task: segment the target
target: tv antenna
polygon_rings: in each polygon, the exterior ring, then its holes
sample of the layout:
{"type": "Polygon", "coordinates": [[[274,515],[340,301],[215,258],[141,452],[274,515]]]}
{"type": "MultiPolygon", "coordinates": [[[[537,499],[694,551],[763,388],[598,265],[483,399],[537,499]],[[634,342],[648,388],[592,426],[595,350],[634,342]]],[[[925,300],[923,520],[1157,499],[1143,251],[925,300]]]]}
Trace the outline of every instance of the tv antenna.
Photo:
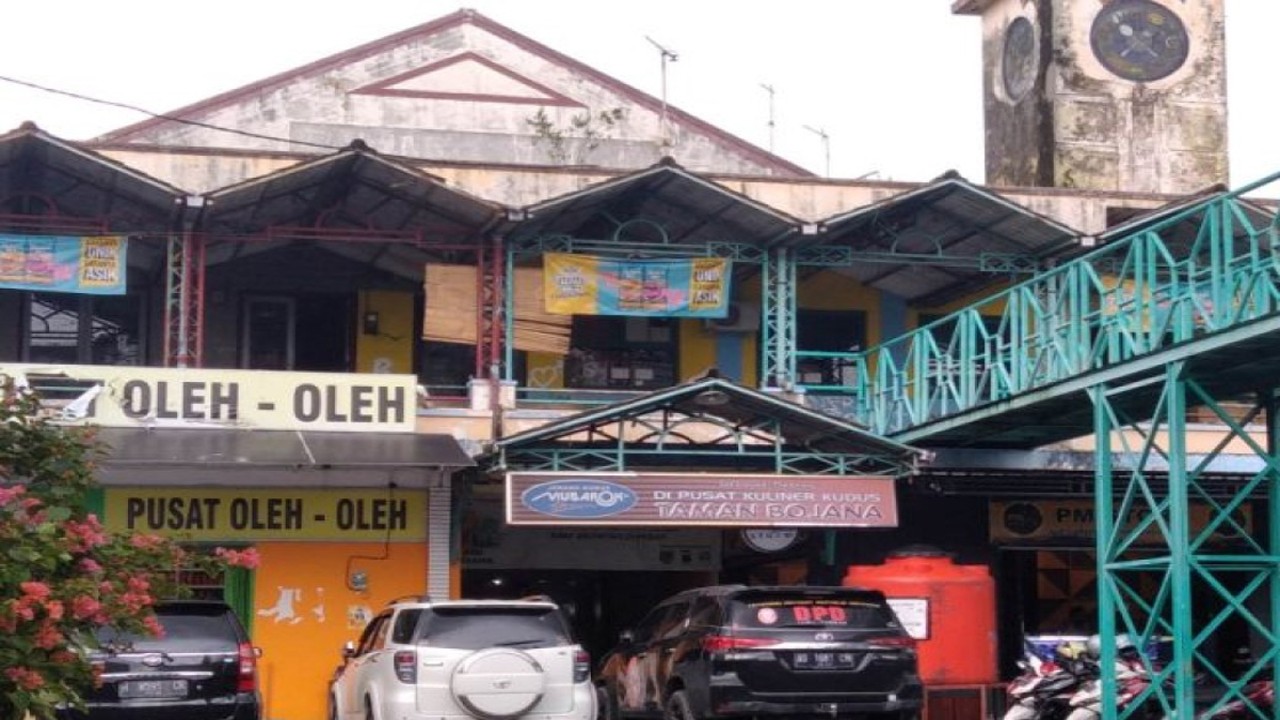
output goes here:
{"type": "Polygon", "coordinates": [[[667,68],[668,62],[674,62],[678,60],[678,54],[646,35],[645,38],[660,52],[661,74],[661,99],[660,132],[664,145],[667,141],[667,68]]]}
{"type": "Polygon", "coordinates": [[[775,117],[774,113],[775,107],[775,88],[769,84],[761,83],[760,86],[769,94],[768,119],[768,148],[771,153],[774,152],[775,128],[775,117]]]}
{"type": "Polygon", "coordinates": [[[824,146],[825,164],[825,177],[830,178],[830,135],[822,128],[815,128],[805,124],[803,127],[819,136],[824,146]]]}

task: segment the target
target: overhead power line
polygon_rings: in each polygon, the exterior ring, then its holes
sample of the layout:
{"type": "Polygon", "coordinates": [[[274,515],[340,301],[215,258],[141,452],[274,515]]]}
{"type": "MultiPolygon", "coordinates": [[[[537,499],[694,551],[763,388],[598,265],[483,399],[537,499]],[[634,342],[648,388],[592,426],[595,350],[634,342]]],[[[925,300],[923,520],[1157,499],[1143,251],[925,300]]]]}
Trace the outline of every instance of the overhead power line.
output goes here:
{"type": "Polygon", "coordinates": [[[137,112],[154,118],[252,138],[305,146],[328,150],[339,150],[344,149],[337,146],[281,137],[217,125],[158,113],[130,104],[102,99],[73,92],[50,87],[11,77],[0,75],[1,81],[79,100],[137,112]]]}

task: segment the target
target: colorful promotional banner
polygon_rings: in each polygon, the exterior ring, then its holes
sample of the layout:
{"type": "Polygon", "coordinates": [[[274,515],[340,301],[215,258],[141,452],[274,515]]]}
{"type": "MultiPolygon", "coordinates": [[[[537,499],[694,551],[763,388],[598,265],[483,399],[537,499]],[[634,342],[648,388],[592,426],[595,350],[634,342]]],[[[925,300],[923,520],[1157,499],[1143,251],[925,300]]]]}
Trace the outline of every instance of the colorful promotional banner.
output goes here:
{"type": "Polygon", "coordinates": [[[124,294],[126,290],[126,238],[119,236],[72,237],[63,236],[0,235],[0,288],[91,294],[124,294]]]}
{"type": "Polygon", "coordinates": [[[730,262],[722,258],[662,259],[617,259],[558,253],[544,254],[544,292],[547,313],[564,315],[602,315],[723,318],[727,316],[730,285],[730,262]]]}

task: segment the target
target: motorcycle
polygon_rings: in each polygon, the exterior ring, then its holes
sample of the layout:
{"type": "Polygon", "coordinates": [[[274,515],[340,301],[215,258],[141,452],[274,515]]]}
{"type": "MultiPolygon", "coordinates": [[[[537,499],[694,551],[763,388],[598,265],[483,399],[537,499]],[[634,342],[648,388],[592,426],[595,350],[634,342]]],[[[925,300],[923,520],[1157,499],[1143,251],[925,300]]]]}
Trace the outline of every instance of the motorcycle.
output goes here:
{"type": "Polygon", "coordinates": [[[1008,708],[1001,720],[1065,720],[1071,709],[1069,701],[1087,676],[1087,665],[1080,657],[1080,652],[1074,648],[1060,648],[1055,651],[1056,659],[1044,659],[1029,650],[1025,658],[1018,663],[1023,672],[1007,686],[1008,708]]]}
{"type": "Polygon", "coordinates": [[[1250,683],[1242,689],[1243,699],[1237,699],[1225,704],[1216,710],[1204,713],[1198,716],[1197,720],[1248,720],[1260,717],[1272,717],[1274,709],[1274,683],[1270,680],[1264,680],[1250,683]]]}
{"type": "MultiPolygon", "coordinates": [[[[1114,671],[1116,675],[1117,687],[1116,703],[1119,710],[1124,710],[1146,691],[1151,683],[1151,677],[1141,660],[1135,655],[1123,655],[1116,660],[1114,671]]],[[[1066,720],[1100,720],[1102,713],[1102,683],[1100,674],[1085,681],[1069,701],[1071,712],[1067,715],[1066,720]]],[[[1151,711],[1150,716],[1156,715],[1151,711]]]]}

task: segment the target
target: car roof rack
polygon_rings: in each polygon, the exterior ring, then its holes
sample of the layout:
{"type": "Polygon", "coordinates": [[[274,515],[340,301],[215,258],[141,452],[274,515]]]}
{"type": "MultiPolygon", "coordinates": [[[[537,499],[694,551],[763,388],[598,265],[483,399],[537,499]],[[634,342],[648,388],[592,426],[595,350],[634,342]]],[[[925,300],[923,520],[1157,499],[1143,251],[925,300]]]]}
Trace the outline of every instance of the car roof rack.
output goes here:
{"type": "Polygon", "coordinates": [[[388,606],[406,602],[430,602],[431,598],[429,594],[413,594],[401,596],[391,599],[386,603],[388,606]]]}

